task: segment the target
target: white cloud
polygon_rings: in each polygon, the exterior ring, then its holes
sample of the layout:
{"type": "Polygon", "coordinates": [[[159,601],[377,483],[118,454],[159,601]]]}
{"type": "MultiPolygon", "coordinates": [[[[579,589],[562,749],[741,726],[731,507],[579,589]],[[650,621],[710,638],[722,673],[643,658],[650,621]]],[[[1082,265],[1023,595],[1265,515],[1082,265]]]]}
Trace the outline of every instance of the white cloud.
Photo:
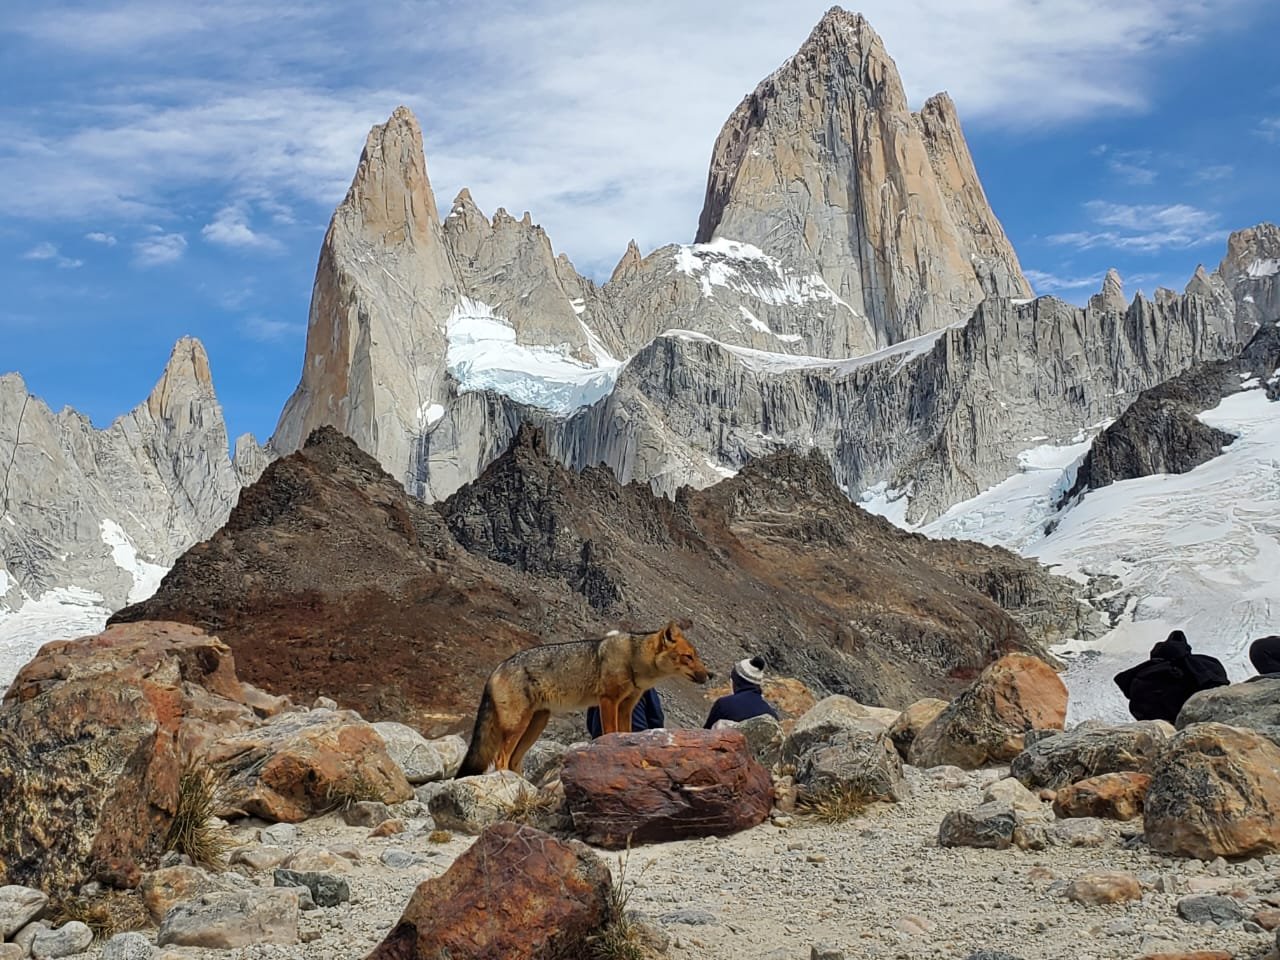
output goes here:
{"type": "Polygon", "coordinates": [[[218,211],[213,220],[202,228],[202,236],[209,242],[228,247],[267,250],[280,250],[281,244],[270,236],[256,232],[251,228],[248,221],[249,215],[243,204],[231,204],[218,211]]]}
{"type": "Polygon", "coordinates": [[[1192,182],[1205,183],[1221,181],[1232,177],[1235,172],[1234,166],[1228,164],[1207,165],[1196,170],[1192,175],[1192,182]]]}
{"type": "Polygon", "coordinates": [[[306,333],[304,324],[271,319],[258,316],[251,316],[242,319],[239,323],[239,329],[244,336],[255,341],[267,343],[283,341],[306,333]]]}
{"type": "MultiPolygon", "coordinates": [[[[466,184],[485,209],[530,210],[581,268],[607,271],[633,236],[645,248],[693,236],[704,189],[708,156],[721,125],[739,100],[800,45],[831,0],[717,0],[606,4],[593,0],[477,0],[464,4],[406,0],[354,9],[335,0],[284,3],[121,0],[97,12],[51,0],[37,14],[14,14],[8,27],[26,36],[36,53],[74,54],[78,63],[101,66],[103,83],[89,102],[76,95],[44,112],[60,120],[39,127],[0,122],[0,183],[22,183],[24,190],[0,193],[0,216],[75,219],[101,215],[154,220],[179,197],[203,190],[211,212],[249,195],[269,217],[304,204],[313,218],[342,199],[368,128],[405,101],[423,121],[432,180],[444,204],[466,184]],[[199,79],[176,80],[175,67],[200,57],[199,79]]],[[[900,67],[913,104],[946,87],[967,123],[1026,130],[1145,110],[1151,101],[1159,62],[1219,31],[1236,27],[1265,0],[1068,0],[984,0],[981,11],[949,0],[867,0],[860,4],[900,67]]]]}
{"type": "Polygon", "coordinates": [[[1155,157],[1150,150],[1129,150],[1113,151],[1103,147],[1099,152],[1107,155],[1107,165],[1110,172],[1125,183],[1138,186],[1152,185],[1158,177],[1158,172],[1154,167],[1155,157]]]}
{"type": "Polygon", "coordinates": [[[1070,246],[1083,250],[1101,247],[1138,253],[1153,253],[1168,249],[1183,249],[1224,240],[1228,232],[1219,228],[1217,214],[1184,204],[1160,205],[1130,205],[1099,201],[1090,201],[1084,205],[1094,224],[1108,229],[1092,231],[1079,231],[1056,234],[1048,238],[1052,243],[1070,246]]]}
{"type": "Polygon", "coordinates": [[[1046,294],[1069,290],[1073,290],[1086,288],[1095,290],[1101,287],[1104,275],[1099,273],[1083,277],[1066,277],[1034,269],[1025,269],[1024,274],[1037,294],[1046,294]]]}
{"type": "Polygon", "coordinates": [[[79,259],[68,258],[60,254],[58,246],[48,241],[44,241],[37,244],[22,255],[22,259],[26,260],[44,262],[51,262],[61,269],[75,269],[83,266],[83,261],[79,259]]]}
{"type": "Polygon", "coordinates": [[[187,249],[187,242],[183,234],[159,232],[134,243],[134,263],[139,266],[145,268],[167,264],[181,259],[187,249]]]}
{"type": "Polygon", "coordinates": [[[1274,117],[1270,118],[1265,118],[1261,121],[1256,129],[1257,134],[1271,142],[1280,142],[1280,117],[1274,117]]]}
{"type": "Polygon", "coordinates": [[[117,243],[117,239],[113,234],[102,232],[90,232],[85,235],[85,239],[95,243],[98,243],[110,247],[114,247],[117,243]]]}

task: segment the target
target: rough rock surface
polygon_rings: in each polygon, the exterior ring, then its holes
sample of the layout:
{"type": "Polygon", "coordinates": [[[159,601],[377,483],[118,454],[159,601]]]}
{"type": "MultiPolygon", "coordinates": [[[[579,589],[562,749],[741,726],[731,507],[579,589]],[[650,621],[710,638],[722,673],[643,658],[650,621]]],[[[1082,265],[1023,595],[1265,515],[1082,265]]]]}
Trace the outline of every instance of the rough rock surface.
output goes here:
{"type": "Polygon", "coordinates": [[[382,942],[368,955],[368,960],[431,960],[444,955],[459,960],[503,957],[509,960],[536,960],[543,957],[585,955],[585,938],[599,931],[607,917],[611,874],[603,862],[582,844],[562,842],[531,827],[508,824],[491,826],[443,875],[423,882],[415,891],[398,922],[382,942]]]}
{"type": "Polygon", "coordinates": [[[774,798],[769,773],[750,755],[743,735],[733,730],[657,730],[638,733],[610,735],[569,751],[560,777],[575,833],[591,844],[611,848],[676,839],[725,835],[757,825],[767,818],[774,798]]]}
{"type": "Polygon", "coordinates": [[[1025,654],[1011,653],[992,664],[931,723],[918,734],[910,748],[909,759],[914,765],[927,767],[949,764],[971,769],[993,762],[1011,760],[1022,751],[1026,732],[1035,729],[1062,729],[1066,713],[1067,691],[1056,672],[1045,662],[1025,654]]]}
{"type": "Polygon", "coordinates": [[[431,796],[428,805],[432,818],[438,827],[477,835],[485,828],[501,821],[510,819],[513,808],[528,804],[538,793],[533,785],[511,771],[497,771],[492,773],[460,778],[446,783],[431,796]]]}
{"type": "Polygon", "coordinates": [[[294,890],[275,888],[211,893],[175,906],[161,923],[157,936],[157,945],[201,947],[220,950],[259,944],[292,944],[298,941],[298,895],[294,890]]]}
{"type": "Polygon", "coordinates": [[[115,626],[98,636],[46,644],[38,657],[22,669],[0,705],[0,835],[7,839],[0,849],[0,881],[37,884],[43,889],[64,892],[91,878],[100,864],[138,864],[158,856],[175,806],[182,757],[207,745],[212,735],[246,729],[259,722],[225,643],[182,624],[148,623],[115,626]]]}
{"type": "Polygon", "coordinates": [[[848,306],[848,333],[831,356],[853,356],[963,320],[984,296],[1030,297],[1015,254],[985,199],[950,99],[943,94],[927,102],[919,115],[911,114],[895,65],[864,18],[834,8],[823,18],[801,49],[744,100],[727,122],[715,145],[697,240],[704,243],[716,238],[754,242],[799,273],[815,272],[848,306]]]}
{"type": "Polygon", "coordinates": [[[1053,808],[1056,815],[1063,818],[1092,817],[1127,821],[1141,816],[1146,793],[1152,777],[1143,773],[1125,772],[1121,773],[1106,773],[1077,782],[1056,792],[1053,808]]]}
{"type": "Polygon", "coordinates": [[[899,717],[890,727],[888,733],[900,755],[905,760],[908,756],[911,745],[921,731],[936,719],[949,705],[948,701],[935,698],[925,698],[915,702],[903,710],[899,717]]]}
{"type": "Polygon", "coordinates": [[[876,800],[895,802],[904,799],[909,789],[903,776],[901,758],[884,729],[864,721],[862,728],[845,728],[824,742],[815,744],[801,755],[797,764],[795,781],[807,795],[818,797],[828,793],[849,791],[876,800]]]}
{"type": "Polygon", "coordinates": [[[385,742],[388,755],[401,769],[410,784],[419,784],[442,779],[446,776],[445,759],[435,745],[411,727],[390,721],[384,721],[373,724],[375,731],[385,742]]]}
{"type": "Polygon", "coordinates": [[[1175,726],[1181,729],[1195,723],[1214,722],[1240,727],[1280,730],[1280,678],[1261,677],[1243,683],[1233,684],[1199,692],[1189,699],[1178,714],[1175,726]]]}
{"type": "Polygon", "coordinates": [[[1213,723],[1201,723],[1177,732],[1157,761],[1146,797],[1144,819],[1148,843],[1155,850],[1170,854],[1200,858],[1258,856],[1280,850],[1280,746],[1255,731],[1213,723]]]}
{"type": "Polygon", "coordinates": [[[1153,761],[1164,747],[1174,730],[1161,720],[1113,725],[1086,723],[1067,731],[1037,738],[1012,760],[1011,773],[1030,789],[1056,789],[1102,774],[1127,771],[1149,772],[1153,761]]]}
{"type": "Polygon", "coordinates": [[[0,375],[0,562],[0,613],[22,607],[24,593],[33,599],[55,589],[74,586],[95,594],[102,605],[113,609],[144,595],[178,554],[222,525],[235,502],[240,485],[228,451],[228,437],[203,346],[192,337],[178,340],[160,378],[146,400],[104,429],[95,429],[88,418],[67,407],[57,414],[29,391],[19,374],[0,375]]]}

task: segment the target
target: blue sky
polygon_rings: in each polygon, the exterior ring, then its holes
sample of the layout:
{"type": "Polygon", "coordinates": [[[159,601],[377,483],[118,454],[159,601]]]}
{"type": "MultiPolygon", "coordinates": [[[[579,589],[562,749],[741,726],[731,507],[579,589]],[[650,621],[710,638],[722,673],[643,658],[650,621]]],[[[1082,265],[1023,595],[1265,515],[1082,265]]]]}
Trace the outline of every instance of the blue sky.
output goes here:
{"type": "MultiPolygon", "coordinates": [[[[230,430],[268,436],[299,375],[315,260],[329,215],[346,190],[368,128],[405,102],[424,126],[429,171],[442,207],[467,185],[483,210],[529,211],[584,273],[605,277],[633,236],[645,250],[695,233],[712,143],[736,102],[799,46],[829,4],[825,2],[530,0],[390,0],[369,5],[312,0],[226,0],[222,2],[6,0],[0,26],[0,372],[17,369],[54,409],[70,403],[102,426],[146,397],[177,337],[190,333],[204,340],[230,430]]],[[[884,38],[915,105],[943,88],[954,96],[984,185],[1037,290],[1080,302],[1098,287],[1108,265],[1125,275],[1128,290],[1182,287],[1197,263],[1217,264],[1229,230],[1280,218],[1280,74],[1275,53],[1280,4],[1262,0],[871,0],[860,7],[884,38]]]]}

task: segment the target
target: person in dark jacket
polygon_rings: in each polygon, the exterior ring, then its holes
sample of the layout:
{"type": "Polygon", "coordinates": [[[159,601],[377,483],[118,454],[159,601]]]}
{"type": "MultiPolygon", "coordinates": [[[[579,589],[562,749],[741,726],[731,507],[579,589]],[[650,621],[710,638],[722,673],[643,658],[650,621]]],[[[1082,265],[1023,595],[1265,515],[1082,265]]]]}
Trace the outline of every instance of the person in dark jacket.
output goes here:
{"type": "Polygon", "coordinates": [[[1249,649],[1249,658],[1254,667],[1261,676],[1280,676],[1280,636],[1273,635],[1254,640],[1249,649]]]}
{"type": "MultiPolygon", "coordinates": [[[[665,726],[665,716],[656,688],[651,687],[642,694],[632,712],[632,732],[661,728],[665,726]]],[[[589,707],[586,713],[586,724],[589,734],[593,739],[602,735],[599,706],[589,707]]]]}
{"type": "Polygon", "coordinates": [[[1225,669],[1219,660],[1211,656],[1192,653],[1190,645],[1182,631],[1174,630],[1166,640],[1154,644],[1148,660],[1115,676],[1114,681],[1128,699],[1130,714],[1139,720],[1165,720],[1173,724],[1186,701],[1197,691],[1229,684],[1225,669]]]}
{"type": "Polygon", "coordinates": [[[762,695],[761,686],[763,682],[765,661],[757,656],[737,662],[731,672],[732,693],[721,697],[714,703],[704,725],[708,730],[719,720],[743,721],[753,717],[767,714],[777,719],[778,712],[762,695]]]}

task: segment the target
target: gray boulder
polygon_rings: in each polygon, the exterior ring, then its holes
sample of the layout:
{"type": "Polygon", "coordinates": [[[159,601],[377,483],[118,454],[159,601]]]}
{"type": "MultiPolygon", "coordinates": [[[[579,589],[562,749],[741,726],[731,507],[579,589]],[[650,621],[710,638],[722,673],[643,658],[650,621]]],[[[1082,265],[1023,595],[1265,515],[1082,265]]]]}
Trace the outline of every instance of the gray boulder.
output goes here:
{"type": "Polygon", "coordinates": [[[71,921],[53,930],[43,930],[37,933],[31,944],[31,955],[34,960],[55,960],[81,953],[89,947],[93,940],[93,933],[87,925],[79,921],[71,921]]]}
{"type": "Polygon", "coordinates": [[[309,891],[313,902],[316,906],[328,908],[350,900],[350,889],[346,880],[338,876],[317,872],[276,869],[273,874],[274,886],[283,888],[302,887],[309,891]]]}
{"type": "Polygon", "coordinates": [[[0,943],[11,938],[14,934],[40,915],[48,903],[48,896],[40,890],[18,885],[7,885],[0,887],[0,943]]]}
{"type": "Polygon", "coordinates": [[[939,828],[938,842],[941,847],[968,847],[998,849],[1007,849],[1014,844],[1014,832],[1018,822],[1017,814],[1007,805],[997,801],[985,803],[974,809],[952,811],[945,816],[939,828]]]}
{"type": "Polygon", "coordinates": [[[1161,720],[1116,725],[1088,724],[1031,742],[1011,763],[1011,774],[1030,790],[1057,789],[1101,774],[1126,771],[1149,772],[1153,761],[1173,733],[1173,729],[1161,720]]]}
{"type": "Polygon", "coordinates": [[[404,724],[385,721],[373,723],[373,727],[386,744],[388,754],[394,762],[400,766],[408,783],[415,785],[445,779],[444,759],[434,744],[412,728],[404,724]]]}
{"type": "Polygon", "coordinates": [[[114,935],[104,946],[100,960],[153,960],[156,951],[150,940],[146,935],[136,932],[125,932],[114,935]]]}
{"type": "Polygon", "coordinates": [[[910,787],[904,778],[901,758],[884,728],[844,729],[827,741],[814,744],[801,756],[797,766],[795,781],[808,794],[816,795],[835,790],[850,790],[860,792],[871,798],[897,803],[910,795],[910,787]]]}
{"type": "Polygon", "coordinates": [[[156,938],[159,946],[189,946],[216,949],[230,949],[260,944],[293,944],[298,942],[299,897],[294,890],[276,888],[205,894],[198,899],[177,905],[165,916],[156,938]]]}
{"type": "Polygon", "coordinates": [[[1237,727],[1253,728],[1263,731],[1280,731],[1280,678],[1265,678],[1261,677],[1246,682],[1199,691],[1185,703],[1178,715],[1175,726],[1180,730],[1193,723],[1215,722],[1237,727]]]}

